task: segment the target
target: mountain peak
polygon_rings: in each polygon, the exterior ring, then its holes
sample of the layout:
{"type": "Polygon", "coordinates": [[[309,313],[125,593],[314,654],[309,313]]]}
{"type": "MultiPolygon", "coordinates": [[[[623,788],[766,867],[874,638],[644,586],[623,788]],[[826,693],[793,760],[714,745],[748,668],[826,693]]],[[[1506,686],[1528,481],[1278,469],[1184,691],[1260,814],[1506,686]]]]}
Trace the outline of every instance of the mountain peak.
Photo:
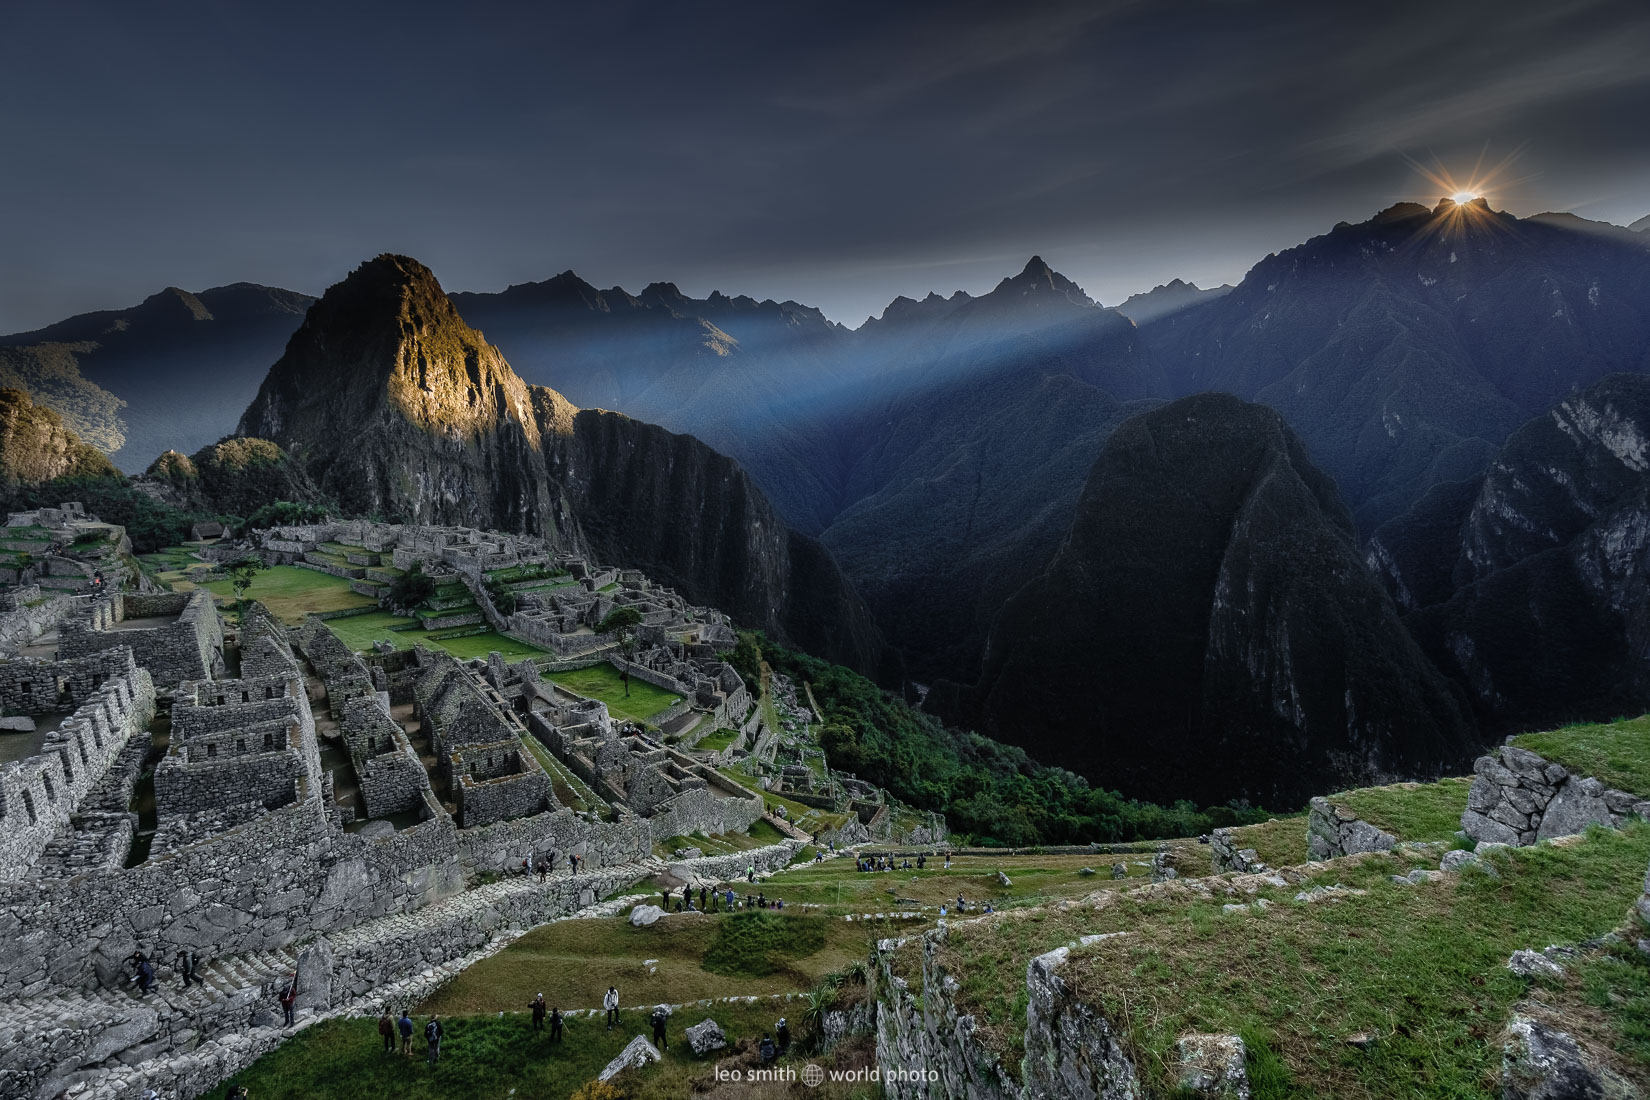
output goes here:
{"type": "Polygon", "coordinates": [[[169,286],[161,291],[148,297],[132,313],[151,319],[186,321],[211,321],[214,315],[196,295],[177,287],[169,286]]]}
{"type": "Polygon", "coordinates": [[[1630,224],[1627,228],[1634,231],[1650,233],[1650,214],[1630,224]]]}

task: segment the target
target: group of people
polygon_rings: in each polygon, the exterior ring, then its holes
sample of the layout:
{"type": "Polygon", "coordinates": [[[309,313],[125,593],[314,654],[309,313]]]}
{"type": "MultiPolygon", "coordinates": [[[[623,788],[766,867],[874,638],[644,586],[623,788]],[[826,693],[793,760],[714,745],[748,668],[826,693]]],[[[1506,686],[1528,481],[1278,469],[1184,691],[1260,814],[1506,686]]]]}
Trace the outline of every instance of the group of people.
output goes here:
{"type": "MultiPolygon", "coordinates": [[[[874,872],[915,869],[920,871],[926,868],[926,854],[919,854],[914,863],[909,857],[898,861],[892,854],[884,855],[873,855],[857,857],[856,864],[858,870],[864,872],[874,872]]],[[[949,870],[952,864],[952,856],[949,851],[944,854],[944,869],[949,870]]]]}
{"type": "MultiPolygon", "coordinates": [[[[154,989],[157,975],[155,965],[142,950],[137,949],[123,961],[131,968],[130,982],[138,986],[140,995],[146,995],[154,989]]],[[[204,980],[200,975],[200,955],[192,949],[185,948],[177,951],[174,961],[174,972],[181,980],[182,988],[186,991],[191,984],[204,985],[204,980]]]]}
{"type": "MultiPolygon", "coordinates": [[[[674,905],[674,912],[720,912],[724,907],[731,912],[741,908],[741,900],[731,888],[713,891],[702,885],[698,889],[697,906],[695,902],[693,886],[683,885],[678,898],[671,888],[663,889],[661,908],[670,913],[674,905]]],[[[743,908],[784,909],[783,899],[768,899],[760,892],[755,895],[743,895],[743,908]]]]}
{"type": "MultiPolygon", "coordinates": [[[[554,873],[559,854],[553,850],[543,855],[530,853],[521,861],[520,869],[523,876],[530,876],[536,872],[541,883],[550,875],[554,873]]],[[[567,856],[570,873],[577,875],[584,858],[570,851],[567,856]]]]}
{"type": "MultiPolygon", "coordinates": [[[[405,1008],[398,1018],[392,1018],[390,1010],[386,1005],[378,1022],[378,1031],[382,1040],[384,1054],[392,1055],[398,1051],[403,1056],[410,1056],[415,1025],[409,1013],[405,1008]]],[[[437,1015],[431,1015],[424,1028],[427,1064],[433,1066],[439,1060],[441,1040],[444,1034],[444,1027],[437,1015]]]]}

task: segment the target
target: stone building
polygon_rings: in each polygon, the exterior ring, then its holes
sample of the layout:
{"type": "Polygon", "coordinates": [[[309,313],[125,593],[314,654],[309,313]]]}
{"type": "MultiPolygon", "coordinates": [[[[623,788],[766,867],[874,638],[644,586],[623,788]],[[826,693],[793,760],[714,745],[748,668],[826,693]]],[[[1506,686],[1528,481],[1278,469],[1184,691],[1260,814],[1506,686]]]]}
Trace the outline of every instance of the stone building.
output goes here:
{"type": "Polygon", "coordinates": [[[120,646],[129,647],[160,689],[169,689],[186,680],[210,679],[224,670],[222,625],[210,594],[203,589],[187,593],[142,594],[121,592],[95,601],[59,625],[58,653],[62,657],[79,657],[120,646]]]}

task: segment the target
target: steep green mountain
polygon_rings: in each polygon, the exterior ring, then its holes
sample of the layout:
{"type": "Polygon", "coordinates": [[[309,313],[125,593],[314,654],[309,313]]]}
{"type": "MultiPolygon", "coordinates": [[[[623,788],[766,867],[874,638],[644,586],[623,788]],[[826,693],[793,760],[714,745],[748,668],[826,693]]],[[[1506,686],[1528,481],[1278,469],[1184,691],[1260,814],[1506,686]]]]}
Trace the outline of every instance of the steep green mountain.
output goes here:
{"type": "Polygon", "coordinates": [[[428,269],[406,257],[383,256],[362,265],[313,306],[240,420],[239,434],[275,442],[346,512],[539,533],[558,544],[642,569],[696,601],[716,605],[745,622],[859,669],[875,668],[882,644],[866,610],[822,547],[788,529],[735,462],[697,441],[616,413],[578,409],[557,392],[522,382],[498,350],[463,320],[428,269]]]}
{"type": "Polygon", "coordinates": [[[1449,501],[1430,497],[1376,534],[1369,555],[1390,589],[1414,609],[1407,622],[1442,670],[1466,685],[1486,727],[1494,733],[1582,719],[1605,719],[1650,708],[1650,379],[1640,374],[1607,377],[1526,424],[1509,439],[1482,479],[1449,490],[1449,501]]]}
{"type": "Polygon", "coordinates": [[[135,473],[165,449],[191,452],[226,435],[313,300],[304,294],[246,283],[239,283],[192,294],[172,286],[131,308],[78,315],[39,330],[0,337],[0,378],[13,385],[12,371],[37,399],[50,403],[121,467],[135,473]]]}
{"type": "Polygon", "coordinates": [[[66,477],[96,477],[116,474],[114,468],[97,449],[83,442],[52,408],[33,402],[25,391],[7,386],[0,389],[0,490],[9,498],[19,489],[66,477]]]}
{"type": "Polygon", "coordinates": [[[230,437],[200,449],[191,457],[170,450],[158,457],[145,473],[145,480],[160,491],[172,505],[188,512],[247,517],[277,500],[301,503],[319,502],[323,498],[305,471],[272,441],[246,437],[230,437]]]}
{"type": "Polygon", "coordinates": [[[1461,206],[1446,198],[1433,209],[1403,202],[1358,225],[1340,224],[1327,234],[1259,262],[1232,293],[1144,325],[1142,336],[1180,394],[1217,390],[1269,405],[1284,414],[1347,499],[1363,533],[1403,513],[1433,485],[1478,476],[1513,430],[1560,399],[1612,372],[1650,370],[1650,241],[1620,228],[1553,213],[1522,219],[1491,210],[1481,199],[1461,206]]]}
{"type": "Polygon", "coordinates": [[[936,688],[935,705],[978,728],[1130,795],[1215,802],[1241,795],[1267,805],[1297,805],[1316,790],[1465,766],[1477,741],[1468,707],[1408,635],[1392,602],[1361,558],[1350,517],[1330,480],[1309,461],[1303,444],[1276,412],[1223,395],[1200,395],[1131,418],[1112,434],[1094,465],[1059,550],[1006,604],[988,639],[983,676],[972,689],[936,688]]]}

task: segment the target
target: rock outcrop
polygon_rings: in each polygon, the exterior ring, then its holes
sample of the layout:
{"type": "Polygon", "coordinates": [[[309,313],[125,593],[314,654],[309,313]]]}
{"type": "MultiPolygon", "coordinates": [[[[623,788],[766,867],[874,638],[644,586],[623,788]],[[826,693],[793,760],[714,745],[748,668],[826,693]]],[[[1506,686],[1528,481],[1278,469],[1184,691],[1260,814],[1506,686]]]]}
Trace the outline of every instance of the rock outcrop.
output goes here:
{"type": "MultiPolygon", "coordinates": [[[[1110,438],[1091,472],[1064,542],[1047,567],[1012,598],[992,629],[981,682],[957,695],[954,715],[986,732],[1136,796],[1218,802],[1243,795],[1267,805],[1298,804],[1317,791],[1362,785],[1396,775],[1423,776],[1466,764],[1477,742],[1468,707],[1411,639],[1389,597],[1363,562],[1346,508],[1277,412],[1210,393],[1177,402],[1129,420],[1110,438]]],[[[937,686],[934,705],[946,707],[946,694],[937,686]]]]}
{"type": "Polygon", "coordinates": [[[1614,828],[1631,815],[1650,819],[1650,801],[1631,793],[1607,788],[1597,778],[1574,776],[1565,768],[1523,748],[1509,744],[1476,760],[1466,809],[1461,816],[1462,829],[1476,841],[1522,846],[1557,837],[1578,834],[1594,823],[1614,828]]]}
{"type": "Polygon", "coordinates": [[[737,464],[695,440],[614,413],[577,409],[555,391],[524,383],[494,347],[462,320],[430,271],[413,259],[386,255],[365,263],[314,305],[242,418],[238,434],[270,440],[286,451],[325,494],[351,513],[535,533],[595,558],[638,568],[697,602],[712,605],[820,655],[862,670],[873,667],[882,645],[868,614],[822,547],[786,528],[737,464]]]}
{"type": "Polygon", "coordinates": [[[76,434],[65,426],[60,416],[47,406],[35,404],[24,391],[0,388],[0,492],[9,493],[18,489],[62,477],[79,476],[117,476],[114,467],[99,451],[80,440],[76,434]]]}

